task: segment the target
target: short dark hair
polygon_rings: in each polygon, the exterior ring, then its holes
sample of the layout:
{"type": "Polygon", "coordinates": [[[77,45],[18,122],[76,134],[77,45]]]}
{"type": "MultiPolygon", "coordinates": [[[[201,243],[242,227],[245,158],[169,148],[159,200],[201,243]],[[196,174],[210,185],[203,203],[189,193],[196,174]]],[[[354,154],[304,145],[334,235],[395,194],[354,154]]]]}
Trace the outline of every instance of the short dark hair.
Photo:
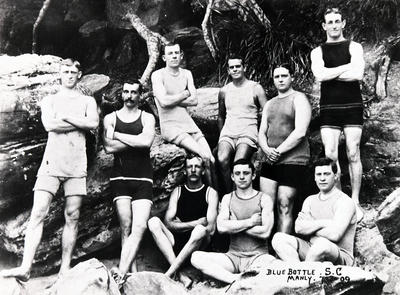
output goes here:
{"type": "Polygon", "coordinates": [[[238,165],[248,165],[249,167],[252,171],[253,174],[255,171],[255,167],[251,160],[242,158],[240,159],[239,159],[233,162],[231,169],[232,173],[233,172],[233,168],[238,165]]]}
{"type": "Polygon", "coordinates": [[[205,168],[205,164],[204,161],[201,156],[198,155],[194,153],[187,153],[186,158],[186,160],[184,161],[190,160],[194,158],[197,158],[201,160],[202,166],[204,168],[205,168]]]}
{"type": "Polygon", "coordinates": [[[228,61],[231,60],[236,59],[241,60],[242,66],[243,64],[243,59],[239,54],[235,53],[230,53],[228,57],[228,61]]]}
{"type": "Polygon", "coordinates": [[[325,17],[326,15],[332,13],[339,14],[343,17],[341,18],[344,19],[344,16],[341,10],[337,7],[330,7],[326,8],[324,13],[323,16],[323,21],[325,21],[325,17]]]}
{"type": "Polygon", "coordinates": [[[69,58],[62,60],[60,65],[63,66],[75,66],[80,72],[81,70],[81,64],[76,60],[72,58],[69,58]]]}
{"type": "Polygon", "coordinates": [[[179,43],[173,42],[170,42],[163,44],[161,53],[162,52],[164,55],[165,53],[166,46],[167,47],[171,47],[177,45],[179,46],[181,52],[182,50],[182,49],[179,43]]]}
{"type": "Polygon", "coordinates": [[[144,88],[143,90],[143,85],[141,81],[139,79],[135,78],[125,81],[125,83],[130,84],[138,84],[139,86],[138,90],[140,95],[141,93],[142,95],[144,88]]]}
{"type": "Polygon", "coordinates": [[[327,157],[321,157],[323,158],[318,158],[314,163],[314,169],[315,171],[315,167],[320,166],[331,166],[332,170],[333,173],[336,174],[338,170],[338,169],[337,165],[335,161],[327,157]]]}
{"type": "Polygon", "coordinates": [[[288,70],[290,75],[293,76],[294,72],[293,66],[288,62],[284,62],[280,63],[277,63],[274,67],[274,69],[279,68],[284,68],[288,70]]]}

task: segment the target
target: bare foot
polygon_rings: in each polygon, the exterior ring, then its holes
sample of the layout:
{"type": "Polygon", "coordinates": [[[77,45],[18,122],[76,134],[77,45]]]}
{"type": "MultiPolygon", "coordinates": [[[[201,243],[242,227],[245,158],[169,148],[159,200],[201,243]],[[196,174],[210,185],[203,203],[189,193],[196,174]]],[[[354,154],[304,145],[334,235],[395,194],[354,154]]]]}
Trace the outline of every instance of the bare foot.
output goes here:
{"type": "Polygon", "coordinates": [[[17,267],[8,270],[4,270],[0,272],[0,276],[7,278],[12,277],[24,282],[28,281],[30,277],[30,271],[21,267],[17,267]]]}
{"type": "Polygon", "coordinates": [[[179,280],[182,284],[183,284],[185,288],[189,288],[192,284],[193,283],[192,279],[188,276],[185,275],[181,273],[178,274],[179,280]]]}

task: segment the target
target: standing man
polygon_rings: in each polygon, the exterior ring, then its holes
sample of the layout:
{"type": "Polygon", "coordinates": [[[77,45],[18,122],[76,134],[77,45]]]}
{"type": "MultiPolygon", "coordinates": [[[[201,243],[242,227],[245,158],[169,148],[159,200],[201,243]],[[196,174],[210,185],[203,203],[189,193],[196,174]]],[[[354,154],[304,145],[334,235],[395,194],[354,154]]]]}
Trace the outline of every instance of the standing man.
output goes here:
{"type": "Polygon", "coordinates": [[[321,136],[325,151],[326,156],[337,162],[339,170],[338,184],[340,188],[340,167],[338,161],[338,151],[339,139],[342,129],[345,137],[347,155],[349,163],[349,169],[352,192],[352,198],[356,204],[357,214],[357,220],[360,221],[364,215],[359,203],[359,195],[361,186],[362,172],[362,166],[360,156],[360,143],[362,131],[363,119],[363,105],[359,82],[363,77],[365,63],[364,63],[362,46],[358,43],[344,38],[343,32],[346,22],[342,17],[342,14],[338,8],[331,8],[326,10],[322,27],[326,31],[327,41],[322,45],[314,49],[311,53],[312,70],[317,81],[321,82],[320,114],[321,126],[321,136]]]}
{"type": "MultiPolygon", "coordinates": [[[[189,154],[186,160],[186,183],[175,188],[171,195],[168,208],[165,217],[165,224],[157,217],[151,218],[148,223],[150,230],[157,245],[168,261],[171,265],[165,274],[170,277],[175,273],[189,256],[196,250],[202,246],[208,245],[211,237],[215,231],[219,199],[216,191],[203,183],[202,178],[204,174],[204,164],[202,158],[189,154]]],[[[181,274],[179,276],[186,288],[190,285],[191,280],[181,274]]]]}
{"type": "Polygon", "coordinates": [[[180,65],[182,58],[182,53],[179,44],[165,44],[163,59],[167,65],[163,68],[158,70],[153,73],[151,79],[160,121],[161,135],[167,141],[182,147],[202,157],[205,163],[207,180],[209,185],[212,185],[211,168],[215,161],[209,146],[204,136],[187,111],[187,107],[197,105],[196,89],[194,85],[192,74],[189,70],[181,68],[180,65]]]}
{"type": "Polygon", "coordinates": [[[354,202],[345,194],[337,188],[335,186],[337,176],[337,167],[335,162],[329,158],[321,158],[315,164],[315,181],[320,191],[318,194],[309,196],[303,203],[302,211],[300,212],[295,224],[295,229],[296,233],[306,237],[307,240],[283,233],[277,232],[272,239],[272,245],[280,259],[290,262],[301,261],[329,261],[335,264],[352,266],[354,262],[353,252],[356,223],[356,212],[354,202]]]}
{"type": "Polygon", "coordinates": [[[293,229],[293,211],[294,199],[300,186],[304,184],[304,177],[307,172],[307,166],[310,156],[309,145],[306,135],[311,118],[311,107],[307,98],[303,93],[296,91],[292,88],[292,75],[291,68],[286,63],[275,68],[273,74],[274,85],[278,91],[278,95],[267,102],[264,108],[259,133],[259,144],[266,156],[267,160],[262,165],[260,176],[260,190],[272,197],[277,209],[277,231],[282,232],[291,233],[293,229]]]}
{"type": "Polygon", "coordinates": [[[232,81],[221,89],[218,96],[219,106],[218,126],[220,131],[220,136],[218,146],[218,160],[224,187],[224,193],[232,192],[232,183],[230,169],[232,162],[242,158],[249,159],[257,149],[258,133],[258,118],[259,110],[262,110],[266,102],[266,98],[264,90],[260,84],[247,79],[244,74],[244,68],[242,59],[238,57],[231,57],[228,61],[228,72],[232,79],[232,81]]]}
{"type": "Polygon", "coordinates": [[[99,120],[96,103],[93,97],[84,95],[77,91],[75,87],[81,76],[80,63],[71,59],[67,59],[62,62],[60,67],[61,85],[59,92],[44,98],[41,103],[41,116],[42,122],[48,134],[48,138],[42,162],[37,175],[37,180],[34,187],[34,199],[30,219],[26,231],[23,259],[20,267],[2,271],[0,276],[7,277],[14,277],[24,282],[29,279],[35,253],[39,245],[42,236],[44,220],[47,215],[53,197],[58,190],[60,185],[63,185],[65,196],[65,207],[64,214],[66,222],[62,234],[62,258],[59,273],[59,277],[69,270],[73,251],[76,241],[78,230],[78,222],[82,197],[86,195],[86,185],[87,163],[85,131],[94,129],[98,126],[99,120]]]}
{"type": "Polygon", "coordinates": [[[267,240],[271,232],[273,225],[273,203],[270,197],[261,192],[256,191],[252,187],[252,182],[256,176],[254,167],[250,160],[240,159],[233,163],[232,179],[236,186],[236,190],[233,192],[224,196],[220,206],[220,212],[217,218],[217,227],[219,232],[230,234],[230,245],[227,253],[204,252],[200,251],[194,252],[191,259],[192,265],[204,273],[223,282],[231,283],[240,277],[240,274],[250,267],[264,266],[276,259],[268,254],[268,247],[267,240]]]}
{"type": "Polygon", "coordinates": [[[120,261],[118,270],[113,269],[114,275],[122,279],[132,266],[132,271],[138,271],[134,262],[149,219],[152,202],[153,171],[150,159],[150,148],[155,136],[155,121],[154,116],[138,109],[139,100],[142,90],[142,85],[137,79],[131,83],[124,83],[122,92],[123,106],[120,110],[109,114],[104,118],[104,145],[106,152],[114,154],[114,162],[113,171],[110,183],[115,196],[113,200],[116,207],[121,229],[121,242],[122,248],[120,261]]]}

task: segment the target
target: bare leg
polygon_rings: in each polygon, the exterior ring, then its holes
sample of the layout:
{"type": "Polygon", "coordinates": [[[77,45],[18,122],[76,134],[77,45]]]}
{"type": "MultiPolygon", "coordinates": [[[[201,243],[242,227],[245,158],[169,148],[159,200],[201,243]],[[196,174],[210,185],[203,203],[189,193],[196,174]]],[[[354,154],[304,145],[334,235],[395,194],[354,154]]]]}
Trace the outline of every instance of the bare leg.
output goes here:
{"type": "Polygon", "coordinates": [[[325,238],[319,237],[319,238],[314,240],[312,245],[307,254],[305,261],[327,261],[336,262],[338,258],[339,252],[337,245],[325,238]]]}
{"type": "Polygon", "coordinates": [[[14,277],[22,281],[26,281],[29,279],[35,253],[40,242],[42,236],[43,230],[43,223],[45,218],[48,212],[53,195],[48,192],[44,191],[34,191],[34,200],[30,218],[26,231],[25,238],[24,251],[23,258],[22,262],[20,266],[9,270],[4,270],[0,272],[0,276],[7,277],[14,277]]]}
{"type": "Polygon", "coordinates": [[[165,274],[170,277],[175,273],[184,262],[193,252],[199,248],[203,240],[207,235],[207,231],[205,227],[201,225],[197,225],[193,230],[189,239],[189,240],[185,245],[171,265],[170,267],[165,274]]]}
{"type": "Polygon", "coordinates": [[[331,159],[336,162],[338,170],[337,172],[337,176],[338,178],[335,186],[341,190],[341,180],[340,182],[341,175],[341,171],[339,162],[338,157],[338,152],[339,140],[341,132],[341,130],[340,129],[330,128],[325,127],[320,129],[322,142],[323,142],[325,152],[325,156],[331,159]]]}
{"type": "Polygon", "coordinates": [[[277,205],[278,217],[277,232],[282,232],[290,234],[293,230],[293,211],[294,199],[296,195],[296,189],[292,187],[286,186],[278,186],[278,192],[277,196],[278,198],[277,205]]]}
{"type": "Polygon", "coordinates": [[[285,233],[279,232],[277,232],[273,237],[272,242],[272,246],[279,258],[284,261],[293,262],[299,262],[300,260],[299,256],[297,251],[298,245],[296,238],[292,236],[285,233]]]}
{"type": "Polygon", "coordinates": [[[277,196],[278,184],[277,182],[270,179],[264,177],[260,177],[260,190],[271,197],[274,204],[275,206],[276,196],[277,196]]]}
{"type": "Polygon", "coordinates": [[[276,258],[269,254],[264,254],[259,256],[251,263],[251,264],[248,269],[249,270],[253,269],[253,270],[257,269],[261,269],[269,266],[278,261],[276,258]]]}
{"type": "Polygon", "coordinates": [[[221,253],[209,252],[197,251],[192,254],[191,261],[192,265],[199,270],[205,274],[216,279],[224,282],[229,284],[231,283],[240,277],[240,274],[234,274],[234,266],[232,262],[225,254],[221,253]]]}
{"type": "Polygon", "coordinates": [[[151,207],[152,203],[147,200],[138,200],[133,202],[132,203],[132,228],[130,236],[127,239],[122,247],[121,256],[119,267],[119,270],[123,276],[127,273],[132,263],[135,259],[142,239],[145,231],[147,228],[147,224],[150,214],[151,207]]]}
{"type": "Polygon", "coordinates": [[[223,194],[231,192],[233,188],[231,177],[231,164],[233,156],[234,151],[231,145],[224,141],[222,141],[218,143],[218,152],[217,157],[218,161],[224,189],[223,194]]]}
{"type": "Polygon", "coordinates": [[[165,257],[170,264],[172,264],[176,258],[174,251],[173,252],[174,239],[173,235],[162,222],[158,217],[152,217],[148,222],[148,227],[158,247],[165,257]]]}
{"type": "Polygon", "coordinates": [[[80,212],[80,208],[82,200],[82,196],[67,196],[66,199],[65,209],[64,213],[65,219],[65,225],[63,230],[62,239],[62,257],[61,264],[59,272],[59,276],[63,275],[67,271],[70,269],[70,264],[72,257],[72,255],[76,242],[78,230],[78,223],[80,212]]]}
{"type": "Polygon", "coordinates": [[[351,185],[352,189],[352,198],[356,204],[357,214],[357,221],[359,222],[363,217],[364,213],[360,206],[359,201],[359,196],[361,187],[362,173],[362,166],[360,154],[360,145],[362,130],[362,128],[356,127],[346,127],[344,130],[346,141],[346,145],[347,155],[349,163],[349,168],[351,185]]]}
{"type": "Polygon", "coordinates": [[[132,223],[131,198],[126,197],[128,198],[120,198],[115,201],[115,204],[119,221],[121,230],[121,248],[130,234],[132,223]]]}

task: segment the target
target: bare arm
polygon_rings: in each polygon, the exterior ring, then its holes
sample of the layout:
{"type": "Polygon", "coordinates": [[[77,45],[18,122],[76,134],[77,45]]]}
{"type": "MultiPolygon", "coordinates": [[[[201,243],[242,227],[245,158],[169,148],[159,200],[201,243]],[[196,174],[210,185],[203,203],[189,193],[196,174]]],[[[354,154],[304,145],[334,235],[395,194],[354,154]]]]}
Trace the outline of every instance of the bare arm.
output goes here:
{"type": "Polygon", "coordinates": [[[342,198],[342,200],[338,201],[336,205],[335,214],[333,219],[329,222],[322,228],[316,232],[316,236],[318,236],[326,238],[333,242],[338,242],[343,236],[351,222],[355,214],[355,206],[353,201],[349,198],[342,198]]]}
{"type": "Polygon", "coordinates": [[[311,118],[311,106],[306,96],[302,93],[298,93],[294,99],[295,117],[295,128],[289,135],[276,149],[280,154],[282,154],[294,148],[305,138],[311,118]]]}
{"type": "Polygon", "coordinates": [[[87,107],[85,117],[64,116],[62,119],[63,120],[68,123],[69,123],[77,128],[87,130],[91,130],[97,128],[99,123],[99,118],[97,110],[97,105],[95,100],[91,97],[87,97],[88,99],[87,107]]]}
{"type": "Polygon", "coordinates": [[[115,113],[112,113],[105,116],[103,122],[104,129],[103,134],[103,145],[106,152],[107,153],[113,153],[121,151],[127,149],[129,146],[125,144],[118,140],[112,139],[113,137],[115,126],[115,113]],[[110,134],[109,136],[107,135],[110,134]]]}
{"type": "Polygon", "coordinates": [[[351,57],[351,63],[350,61],[351,68],[340,75],[338,76],[338,80],[345,81],[358,81],[362,80],[364,72],[365,64],[365,62],[363,56],[363,50],[362,45],[356,42],[351,42],[349,48],[350,53],[351,57]]]}
{"type": "Polygon", "coordinates": [[[218,194],[213,188],[209,187],[208,198],[208,205],[206,219],[207,217],[207,224],[206,229],[207,227],[207,232],[211,235],[213,235],[215,231],[216,227],[216,222],[218,211],[218,202],[219,204],[218,194]]]}
{"type": "Polygon", "coordinates": [[[231,196],[232,195],[228,194],[223,197],[222,203],[221,201],[220,211],[217,218],[217,228],[220,233],[225,233],[232,234],[240,232],[257,225],[261,225],[261,215],[258,216],[254,215],[250,218],[245,219],[241,220],[234,219],[230,219],[229,205],[231,196]]]}
{"type": "Polygon", "coordinates": [[[351,65],[349,64],[342,65],[337,67],[329,68],[325,67],[325,64],[323,60],[322,51],[321,47],[318,47],[311,51],[311,68],[314,75],[317,81],[321,81],[319,82],[330,80],[337,78],[342,74],[347,71],[351,69],[351,65]]]}
{"type": "Polygon", "coordinates": [[[224,125],[226,117],[225,95],[225,93],[224,88],[223,88],[219,91],[218,98],[218,125],[219,131],[220,133],[224,125]]]}
{"type": "Polygon", "coordinates": [[[46,131],[49,132],[66,132],[76,130],[77,128],[69,123],[61,119],[56,117],[56,114],[53,108],[53,98],[52,96],[48,96],[43,99],[41,103],[41,116],[42,122],[46,131]]]}
{"type": "Polygon", "coordinates": [[[261,198],[261,205],[262,211],[261,216],[262,220],[262,224],[260,225],[255,226],[246,230],[246,233],[254,237],[262,239],[266,239],[270,236],[274,221],[273,204],[272,199],[269,195],[263,194],[261,198]]]}
{"type": "Polygon", "coordinates": [[[166,212],[165,219],[165,223],[167,227],[173,231],[178,232],[184,232],[191,231],[197,224],[207,225],[207,222],[206,217],[201,218],[193,221],[187,222],[183,222],[179,220],[180,219],[176,217],[177,209],[177,205],[179,198],[180,191],[181,187],[176,187],[171,194],[168,208],[166,212]]]}
{"type": "Polygon", "coordinates": [[[142,115],[143,129],[141,134],[135,135],[127,134],[118,132],[114,132],[114,137],[112,138],[118,140],[121,142],[132,147],[149,147],[151,146],[155,136],[155,120],[153,115],[143,112],[142,111],[142,115]]]}
{"type": "Polygon", "coordinates": [[[262,111],[267,101],[266,95],[264,90],[260,84],[258,83],[257,83],[254,88],[254,92],[257,100],[258,100],[258,104],[260,105],[260,110],[262,111]]]}
{"type": "Polygon", "coordinates": [[[304,201],[301,212],[299,213],[298,217],[295,222],[295,232],[299,234],[307,236],[307,235],[311,235],[315,233],[319,230],[326,226],[329,221],[324,219],[325,220],[317,220],[312,217],[310,210],[310,203],[309,205],[310,200],[309,197],[304,201]]]}
{"type": "Polygon", "coordinates": [[[164,87],[160,72],[158,71],[157,71],[152,74],[151,78],[153,89],[154,96],[155,96],[162,108],[163,107],[171,107],[175,106],[179,104],[191,95],[192,94],[188,91],[190,90],[185,90],[177,94],[173,95],[167,95],[165,87],[164,87]]]}
{"type": "Polygon", "coordinates": [[[277,162],[279,159],[280,155],[278,151],[274,148],[268,146],[267,138],[268,122],[268,115],[267,111],[269,106],[269,102],[268,102],[264,105],[264,109],[263,109],[261,122],[258,135],[258,142],[260,147],[267,157],[267,159],[271,164],[277,162]]]}
{"type": "Polygon", "coordinates": [[[178,104],[181,106],[185,106],[183,107],[190,106],[196,106],[198,103],[197,95],[197,91],[194,84],[192,73],[188,70],[182,70],[184,71],[187,78],[187,90],[189,91],[190,95],[178,104]]]}

